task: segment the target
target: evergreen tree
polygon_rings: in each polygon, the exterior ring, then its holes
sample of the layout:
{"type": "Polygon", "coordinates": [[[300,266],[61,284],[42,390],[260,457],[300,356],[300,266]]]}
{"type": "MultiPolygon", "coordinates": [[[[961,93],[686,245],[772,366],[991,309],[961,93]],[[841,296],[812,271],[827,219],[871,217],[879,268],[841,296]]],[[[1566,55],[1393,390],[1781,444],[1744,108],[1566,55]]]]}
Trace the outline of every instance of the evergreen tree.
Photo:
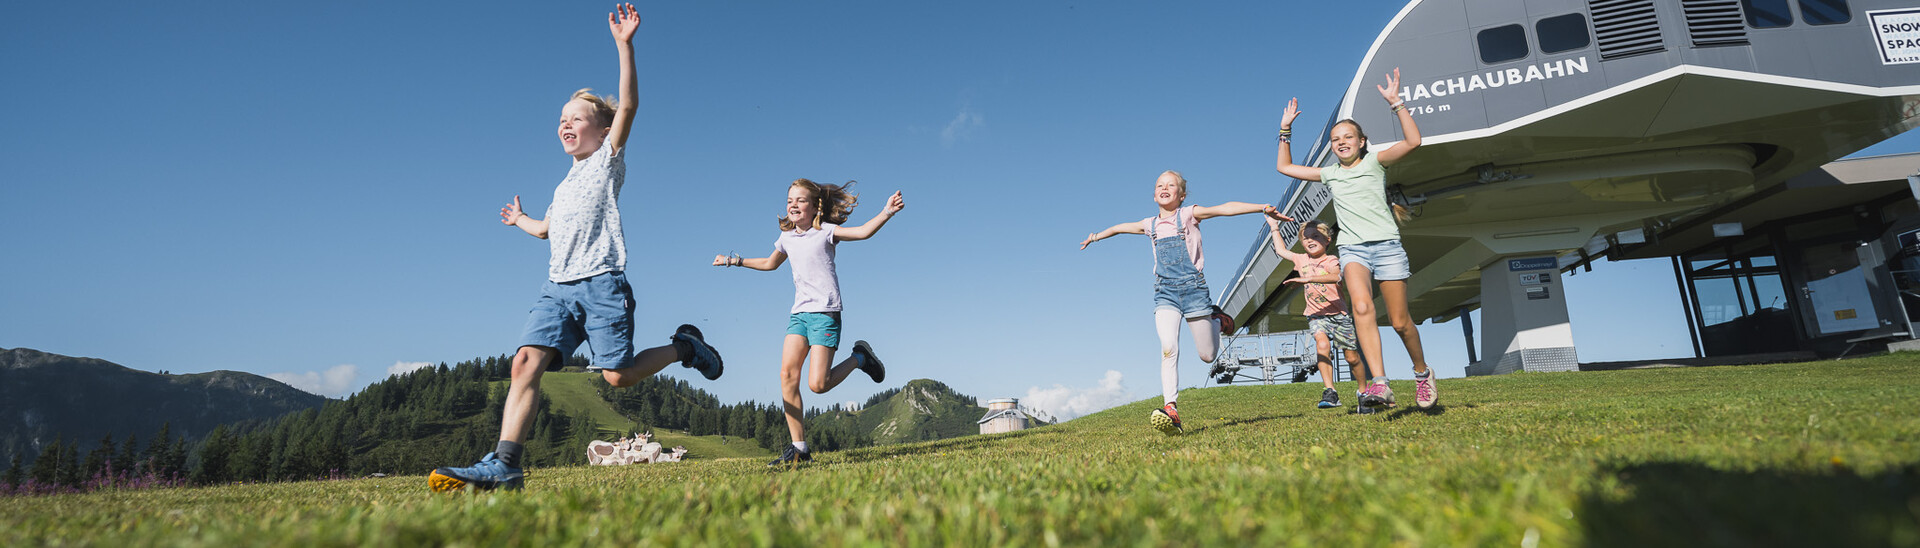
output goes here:
{"type": "Polygon", "coordinates": [[[107,475],[109,466],[118,468],[124,465],[110,462],[115,458],[116,452],[113,437],[110,433],[103,436],[96,448],[89,452],[84,466],[82,470],[83,475],[87,477],[103,476],[107,475]]]}
{"type": "Polygon", "coordinates": [[[14,453],[11,457],[11,462],[3,477],[0,478],[9,488],[18,488],[24,480],[24,472],[22,458],[19,453],[14,453]]]}
{"type": "Polygon", "coordinates": [[[199,465],[192,474],[192,481],[197,484],[216,484],[228,481],[230,469],[229,462],[234,452],[234,442],[226,425],[221,425],[215,427],[206,437],[201,445],[199,465]]]}
{"type": "Polygon", "coordinates": [[[69,487],[78,487],[87,479],[80,471],[80,442],[76,441],[61,447],[53,464],[58,468],[54,473],[54,479],[62,485],[69,487]]]}
{"type": "Polygon", "coordinates": [[[115,470],[119,473],[129,476],[137,475],[141,459],[139,453],[137,435],[130,433],[120,447],[120,451],[113,460],[115,470]]]}
{"type": "Polygon", "coordinates": [[[33,482],[44,486],[58,484],[58,463],[59,457],[63,451],[63,440],[57,435],[55,440],[43,448],[34,461],[29,472],[29,476],[33,482]]]}

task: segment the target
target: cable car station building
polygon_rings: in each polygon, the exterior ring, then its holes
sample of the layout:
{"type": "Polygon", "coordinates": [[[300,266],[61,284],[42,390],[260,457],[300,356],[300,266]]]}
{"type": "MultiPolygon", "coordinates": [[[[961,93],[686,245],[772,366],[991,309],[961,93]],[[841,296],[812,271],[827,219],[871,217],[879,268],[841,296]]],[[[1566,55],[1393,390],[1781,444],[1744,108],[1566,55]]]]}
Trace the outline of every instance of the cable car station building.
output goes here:
{"type": "MultiPolygon", "coordinates": [[[[1600,259],[1670,258],[1681,287],[1697,356],[1839,355],[1914,339],[1909,318],[1920,315],[1920,206],[1916,206],[1920,153],[1842,160],[1845,156],[1920,125],[1920,7],[1907,0],[1412,0],[1374,41],[1332,116],[1314,141],[1301,164],[1323,166],[1336,162],[1324,135],[1337,120],[1353,119],[1363,127],[1376,151],[1400,140],[1399,127],[1373,92],[1380,74],[1402,70],[1401,98],[1419,122],[1423,145],[1388,170],[1389,199],[1412,213],[1400,229],[1414,272],[1407,281],[1410,311],[1416,322],[1459,318],[1470,342],[1474,337],[1470,311],[1480,310],[1480,348],[1469,345],[1470,375],[1579,369],[1560,275],[1600,259]]],[[[1271,236],[1263,234],[1229,283],[1221,304],[1252,335],[1304,329],[1300,291],[1280,282],[1294,267],[1271,253],[1271,236]]],[[[1323,183],[1295,181],[1282,203],[1289,217],[1336,222],[1323,183]]],[[[1281,233],[1284,244],[1297,245],[1296,224],[1281,233]]]]}

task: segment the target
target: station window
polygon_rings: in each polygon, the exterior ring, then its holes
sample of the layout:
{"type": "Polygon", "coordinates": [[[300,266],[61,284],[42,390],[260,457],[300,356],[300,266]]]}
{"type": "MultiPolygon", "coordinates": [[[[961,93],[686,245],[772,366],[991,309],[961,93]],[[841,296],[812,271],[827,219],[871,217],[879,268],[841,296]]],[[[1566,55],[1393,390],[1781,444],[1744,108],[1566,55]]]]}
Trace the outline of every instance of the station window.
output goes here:
{"type": "Polygon", "coordinates": [[[1846,23],[1850,21],[1850,14],[1846,0],[1799,0],[1801,16],[1809,24],[1818,25],[1846,23]]]}
{"type": "Polygon", "coordinates": [[[1779,28],[1791,25],[1793,20],[1787,0],[1742,0],[1741,3],[1749,26],[1756,28],[1779,28]]]}
{"type": "Polygon", "coordinates": [[[1586,48],[1591,42],[1585,17],[1576,13],[1542,19],[1534,23],[1541,53],[1550,54],[1586,48]]]}
{"type": "Polygon", "coordinates": [[[1521,25],[1515,24],[1482,30],[1477,35],[1480,59],[1485,63],[1492,64],[1520,59],[1527,56],[1528,50],[1524,29],[1521,25]]]}

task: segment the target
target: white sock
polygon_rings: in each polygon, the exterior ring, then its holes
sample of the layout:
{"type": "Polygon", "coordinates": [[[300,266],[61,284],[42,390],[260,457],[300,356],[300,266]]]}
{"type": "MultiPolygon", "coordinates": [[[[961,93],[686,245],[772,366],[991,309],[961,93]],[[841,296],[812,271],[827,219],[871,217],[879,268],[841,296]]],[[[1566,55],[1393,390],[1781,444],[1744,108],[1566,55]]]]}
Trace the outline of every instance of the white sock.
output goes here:
{"type": "Polygon", "coordinates": [[[804,452],[808,452],[807,445],[805,441],[792,442],[792,445],[799,451],[804,452]]]}

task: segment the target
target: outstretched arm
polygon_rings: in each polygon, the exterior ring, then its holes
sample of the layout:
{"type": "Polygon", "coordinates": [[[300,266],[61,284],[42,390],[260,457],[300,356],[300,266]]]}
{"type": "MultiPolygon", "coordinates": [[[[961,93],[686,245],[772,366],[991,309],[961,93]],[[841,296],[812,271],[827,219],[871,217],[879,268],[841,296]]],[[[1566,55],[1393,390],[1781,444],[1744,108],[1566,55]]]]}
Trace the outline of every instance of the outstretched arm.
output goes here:
{"type": "Polygon", "coordinates": [[[889,221],[894,214],[904,208],[904,201],[901,191],[896,191],[889,199],[887,204],[880,213],[863,225],[851,228],[842,226],[835,229],[834,238],[840,241],[857,241],[870,238],[876,233],[889,221]]]}
{"type": "Polygon", "coordinates": [[[1395,68],[1393,72],[1387,76],[1386,86],[1376,86],[1396,115],[1405,136],[1404,140],[1377,153],[1376,158],[1383,165],[1390,165],[1398,161],[1420,145],[1421,141],[1419,131],[1410,111],[1398,97],[1399,83],[1399,69],[1395,68]]]}
{"type": "Polygon", "coordinates": [[[614,151],[617,155],[625,147],[637,107],[637,87],[632,39],[641,20],[631,3],[616,6],[616,13],[609,13],[608,20],[610,30],[615,38],[620,60],[620,85],[617,105],[609,136],[613,141],[614,151]]]}
{"type": "Polygon", "coordinates": [[[777,269],[783,264],[787,257],[786,253],[776,250],[770,256],[763,258],[744,258],[727,255],[716,255],[712,266],[738,266],[761,271],[771,271],[777,269]]]}
{"type": "Polygon", "coordinates": [[[1290,99],[1284,112],[1280,133],[1276,164],[1276,170],[1282,174],[1292,178],[1307,181],[1320,181],[1320,168],[1305,166],[1294,164],[1291,159],[1290,141],[1291,137],[1291,127],[1300,112],[1297,106],[1297,98],[1290,99]]]}
{"type": "Polygon", "coordinates": [[[1091,243],[1111,237],[1118,234],[1145,234],[1145,229],[1140,222],[1130,222],[1115,225],[1100,232],[1094,233],[1090,233],[1086,239],[1080,244],[1080,249],[1084,250],[1091,243]]]}
{"type": "Polygon", "coordinates": [[[1293,252],[1281,236],[1279,223],[1281,218],[1286,218],[1274,212],[1265,216],[1265,220],[1268,225],[1273,247],[1277,255],[1294,264],[1300,264],[1305,255],[1293,252]]]}
{"type": "Polygon", "coordinates": [[[544,220],[537,220],[523,212],[520,202],[520,198],[517,194],[511,203],[501,210],[503,224],[520,228],[532,236],[542,239],[548,239],[548,222],[544,220]]]}
{"type": "Polygon", "coordinates": [[[1194,215],[1196,219],[1206,219],[1215,217],[1230,216],[1267,212],[1271,215],[1276,215],[1281,219],[1292,221],[1290,217],[1279,214],[1271,205],[1242,202],[1228,202],[1215,206],[1199,206],[1194,208],[1194,215]]]}

